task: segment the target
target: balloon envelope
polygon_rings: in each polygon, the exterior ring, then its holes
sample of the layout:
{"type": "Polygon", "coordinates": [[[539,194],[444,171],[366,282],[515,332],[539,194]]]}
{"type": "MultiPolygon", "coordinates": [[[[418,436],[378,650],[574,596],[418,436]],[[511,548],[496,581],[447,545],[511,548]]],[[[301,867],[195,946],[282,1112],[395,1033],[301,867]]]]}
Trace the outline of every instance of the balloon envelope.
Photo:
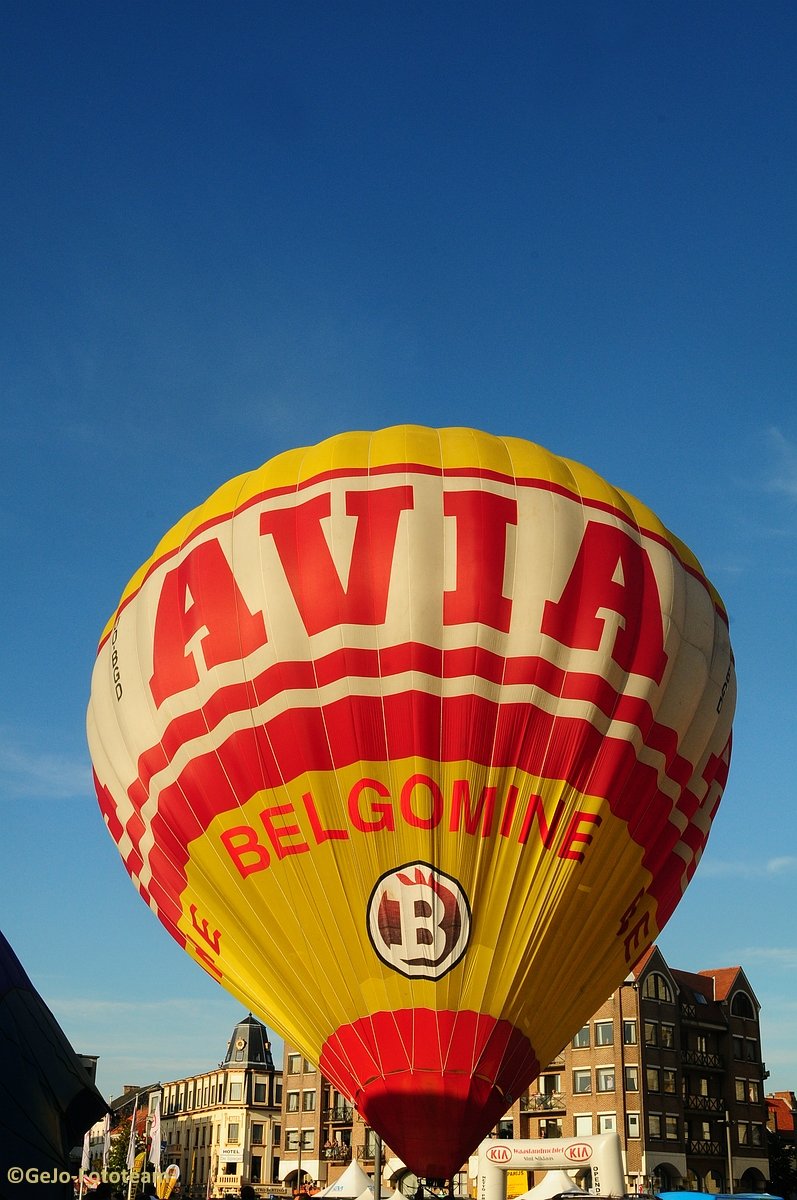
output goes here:
{"type": "Polygon", "coordinates": [[[101,810],[137,889],[169,931],[210,974],[316,1063],[417,1175],[448,1177],[654,941],[684,891],[700,857],[727,775],[736,682],[724,608],[693,555],[643,505],[586,469],[527,442],[467,430],[400,427],[350,435],[284,454],[224,486],[174,527],[130,582],[101,639],[92,685],[88,732],[101,810]]]}

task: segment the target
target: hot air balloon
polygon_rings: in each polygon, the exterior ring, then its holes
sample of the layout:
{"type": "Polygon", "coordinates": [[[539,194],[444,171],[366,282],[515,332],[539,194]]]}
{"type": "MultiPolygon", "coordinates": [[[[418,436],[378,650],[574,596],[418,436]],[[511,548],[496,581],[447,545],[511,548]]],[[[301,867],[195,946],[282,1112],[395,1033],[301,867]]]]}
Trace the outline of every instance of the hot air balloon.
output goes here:
{"type": "Polygon", "coordinates": [[[88,735],[101,811],[135,886],[166,928],[209,974],[310,1058],[419,1177],[450,1177],[531,1080],[614,989],[663,928],[697,866],[726,780],[736,690],[726,611],[694,556],[645,506],[585,468],[523,440],[469,430],[408,427],[346,434],[283,454],[226,484],[173,528],[130,582],[102,635],[90,693],[88,735]]]}

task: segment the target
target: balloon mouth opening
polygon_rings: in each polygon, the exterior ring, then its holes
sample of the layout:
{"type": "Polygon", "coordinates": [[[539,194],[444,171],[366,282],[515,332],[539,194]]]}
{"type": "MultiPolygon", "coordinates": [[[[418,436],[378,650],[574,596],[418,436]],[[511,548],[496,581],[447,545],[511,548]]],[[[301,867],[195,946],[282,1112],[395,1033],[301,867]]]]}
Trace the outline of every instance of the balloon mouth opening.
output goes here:
{"type": "Polygon", "coordinates": [[[420,1008],[377,1013],[339,1028],[325,1041],[320,1060],[321,1071],[343,1092],[351,1098],[362,1116],[382,1138],[389,1153],[401,1159],[419,1178],[446,1180],[458,1173],[486,1135],[538,1073],[541,1065],[527,1036],[508,1021],[472,1011],[438,1011],[420,1008]]]}

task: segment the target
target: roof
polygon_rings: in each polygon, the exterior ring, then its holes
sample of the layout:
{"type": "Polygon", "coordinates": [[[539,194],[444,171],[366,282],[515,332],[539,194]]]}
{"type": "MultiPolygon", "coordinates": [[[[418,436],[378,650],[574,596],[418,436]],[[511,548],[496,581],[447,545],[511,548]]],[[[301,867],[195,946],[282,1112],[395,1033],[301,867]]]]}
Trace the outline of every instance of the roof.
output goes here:
{"type": "Polygon", "coordinates": [[[714,986],[714,998],[720,1001],[726,1001],[743,968],[737,966],[701,971],[700,974],[713,980],[714,986]]]}
{"type": "MultiPolygon", "coordinates": [[[[768,1108],[775,1119],[775,1128],[778,1133],[794,1133],[795,1127],[795,1112],[791,1104],[786,1098],[786,1093],[777,1093],[772,1096],[766,1096],[768,1108]]],[[[791,1099],[795,1098],[792,1093],[791,1099]]]]}
{"type": "Polygon", "coordinates": [[[267,1027],[249,1012],[244,1018],[237,1023],[228,1042],[226,1055],[223,1061],[222,1066],[259,1067],[264,1070],[272,1071],[275,1069],[267,1027]]]}

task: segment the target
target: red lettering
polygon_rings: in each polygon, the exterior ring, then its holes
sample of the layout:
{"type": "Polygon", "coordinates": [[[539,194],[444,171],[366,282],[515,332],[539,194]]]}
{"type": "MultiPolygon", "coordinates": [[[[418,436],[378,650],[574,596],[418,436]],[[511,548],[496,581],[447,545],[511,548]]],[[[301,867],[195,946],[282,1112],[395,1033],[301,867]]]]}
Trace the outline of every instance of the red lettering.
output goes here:
{"type": "Polygon", "coordinates": [[[219,541],[201,542],[165,577],[158,602],[153,638],[153,671],[149,688],[158,707],[167,699],[196,685],[199,680],[199,642],[205,670],[248,656],[268,641],[262,612],[251,613],[247,608],[219,541]],[[189,650],[189,645],[195,638],[197,643],[189,650]]]}
{"type": "Polygon", "coordinates": [[[330,494],[320,495],[300,505],[261,514],[260,532],[272,536],[302,621],[308,634],[312,635],[339,624],[379,625],[384,623],[400,512],[413,508],[413,490],[408,485],[371,491],[358,490],[346,493],[346,512],[357,520],[347,584],[343,587],[320,522],[331,514],[330,494]]]}
{"type": "Polygon", "coordinates": [[[202,918],[201,923],[197,921],[197,916],[198,910],[196,904],[191,904],[189,910],[193,927],[207,943],[217,955],[220,951],[220,930],[216,929],[210,934],[208,918],[202,918]]]}
{"type": "Polygon", "coordinates": [[[517,502],[507,497],[488,491],[446,491],[443,496],[444,514],[456,518],[456,588],[443,594],[443,623],[449,625],[477,622],[504,632],[509,632],[512,602],[503,595],[507,536],[507,525],[517,525],[517,502]]]}
{"type": "Polygon", "coordinates": [[[452,792],[452,807],[449,826],[450,832],[458,832],[464,807],[464,829],[467,834],[475,834],[481,820],[481,838],[491,836],[497,791],[496,787],[483,787],[474,808],[471,799],[470,784],[468,779],[454,780],[452,792]]]}
{"type": "Polygon", "coordinates": [[[402,817],[408,825],[423,829],[434,829],[440,822],[443,811],[443,797],[439,786],[431,777],[421,774],[415,774],[407,779],[402,787],[400,797],[400,804],[402,817]],[[414,794],[418,788],[427,788],[431,801],[430,816],[420,816],[413,810],[413,800],[414,794]]]}
{"type": "Polygon", "coordinates": [[[539,795],[532,795],[522,823],[518,840],[518,844],[526,844],[534,818],[536,815],[543,845],[547,849],[551,848],[555,832],[561,818],[564,807],[564,802],[561,798],[557,803],[550,826],[548,825],[542,799],[539,795]]]}
{"type": "Polygon", "coordinates": [[[291,814],[295,815],[295,810],[292,804],[285,804],[272,806],[263,810],[259,815],[267,835],[279,860],[291,855],[309,851],[309,844],[303,841],[292,843],[288,842],[289,838],[300,836],[301,831],[298,825],[294,824],[279,826],[275,825],[275,818],[283,817],[291,814]]]}
{"type": "Polygon", "coordinates": [[[240,875],[244,878],[250,874],[266,869],[270,863],[270,856],[268,850],[258,839],[256,830],[250,826],[237,826],[222,832],[220,836],[222,843],[227,851],[240,875]]]}
{"type": "Polygon", "coordinates": [[[194,948],[195,955],[201,966],[219,982],[224,978],[223,973],[218,967],[208,952],[192,940],[191,944],[194,948]]]}
{"type": "Polygon", "coordinates": [[[302,797],[312,832],[318,845],[327,840],[348,840],[349,834],[347,830],[342,828],[324,828],[319,817],[312,794],[307,791],[302,797]]]}
{"type": "Polygon", "coordinates": [[[634,925],[624,940],[624,949],[626,962],[637,962],[649,942],[649,913],[645,912],[640,919],[634,925]]]}
{"type": "Polygon", "coordinates": [[[390,791],[376,779],[363,778],[355,783],[349,792],[348,803],[349,816],[353,827],[363,833],[375,832],[385,829],[394,832],[395,824],[392,805],[389,801],[390,791]],[[368,791],[373,791],[378,795],[384,798],[388,798],[388,803],[383,804],[371,801],[371,812],[379,814],[376,820],[368,821],[360,814],[359,805],[361,795],[368,791]]]}
{"type": "Polygon", "coordinates": [[[645,894],[644,889],[640,889],[637,893],[632,902],[622,915],[618,931],[618,935],[625,932],[635,914],[637,909],[645,894]]]}
{"type": "Polygon", "coordinates": [[[509,787],[502,817],[500,832],[501,837],[508,838],[510,835],[514,817],[518,795],[518,788],[514,784],[509,787]]]}
{"type": "Polygon", "coordinates": [[[579,810],[574,813],[568,825],[558,852],[558,856],[563,859],[569,859],[582,862],[584,858],[584,852],[573,848],[577,845],[589,845],[592,841],[592,834],[583,832],[579,827],[583,824],[591,824],[598,827],[603,821],[600,815],[579,810]]]}
{"type": "Polygon", "coordinates": [[[610,655],[622,669],[661,682],[667,661],[664,648],[660,598],[654,571],[647,553],[640,543],[619,527],[598,522],[588,522],[572,571],[558,602],[546,601],[540,630],[560,643],[574,648],[599,650],[606,623],[605,611],[616,613],[620,617],[610,655]]]}

